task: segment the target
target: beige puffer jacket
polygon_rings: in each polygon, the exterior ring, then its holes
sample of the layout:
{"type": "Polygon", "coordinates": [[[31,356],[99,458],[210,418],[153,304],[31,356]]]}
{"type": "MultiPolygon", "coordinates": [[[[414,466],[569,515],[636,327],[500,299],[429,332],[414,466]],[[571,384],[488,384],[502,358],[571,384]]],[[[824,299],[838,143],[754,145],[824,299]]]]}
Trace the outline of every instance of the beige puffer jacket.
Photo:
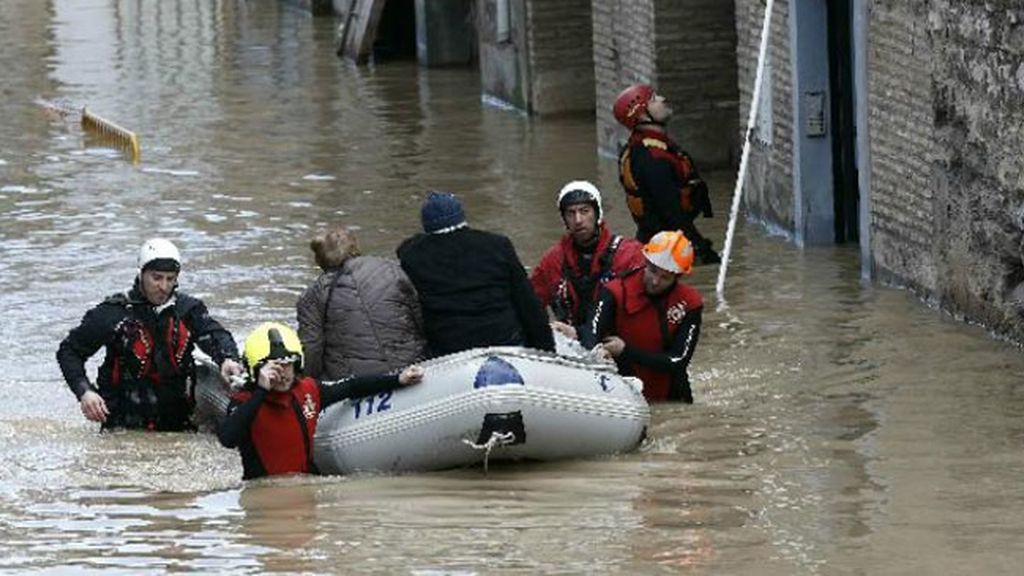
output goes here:
{"type": "Polygon", "coordinates": [[[416,290],[396,261],[373,256],[357,256],[348,259],[338,268],[324,272],[306,289],[297,302],[297,317],[304,354],[305,374],[321,380],[331,381],[354,375],[377,374],[399,369],[423,359],[425,351],[421,313],[416,290]]]}

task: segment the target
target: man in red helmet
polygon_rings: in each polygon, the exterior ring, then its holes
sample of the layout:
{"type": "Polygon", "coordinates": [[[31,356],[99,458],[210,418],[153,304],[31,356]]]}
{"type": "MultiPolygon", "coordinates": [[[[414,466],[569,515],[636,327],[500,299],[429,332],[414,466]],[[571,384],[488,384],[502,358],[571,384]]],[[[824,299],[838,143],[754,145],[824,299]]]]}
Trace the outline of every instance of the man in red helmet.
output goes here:
{"type": "Polygon", "coordinates": [[[703,301],[700,294],[692,287],[679,281],[679,276],[690,273],[695,253],[686,237],[678,231],[664,231],[655,235],[643,249],[647,267],[610,282],[604,286],[592,317],[582,328],[580,343],[589,349],[599,345],[604,353],[614,359],[621,374],[639,377],[643,381],[645,398],[652,401],[681,401],[692,404],[693,400],[687,369],[699,339],[702,317],[703,301]]]}
{"type": "Polygon", "coordinates": [[[692,242],[699,263],[719,263],[721,258],[712,248],[712,242],[701,235],[693,222],[699,213],[710,219],[713,213],[706,183],[701,179],[691,158],[672,140],[667,131],[667,123],[673,114],[664,97],[656,93],[651,85],[637,84],[623,90],[614,102],[613,113],[618,122],[633,131],[619,155],[619,169],[620,179],[626,194],[627,204],[637,226],[636,239],[645,242],[662,230],[681,230],[692,242]]]}
{"type": "Polygon", "coordinates": [[[557,205],[566,233],[559,241],[546,251],[537,267],[531,272],[530,281],[535,293],[542,304],[550,309],[554,319],[553,328],[575,339],[578,328],[588,317],[598,295],[598,288],[613,279],[643,266],[645,261],[641,253],[642,244],[635,240],[612,234],[604,222],[600,190],[589,181],[577,180],[564,185],[558,194],[557,205]]]}

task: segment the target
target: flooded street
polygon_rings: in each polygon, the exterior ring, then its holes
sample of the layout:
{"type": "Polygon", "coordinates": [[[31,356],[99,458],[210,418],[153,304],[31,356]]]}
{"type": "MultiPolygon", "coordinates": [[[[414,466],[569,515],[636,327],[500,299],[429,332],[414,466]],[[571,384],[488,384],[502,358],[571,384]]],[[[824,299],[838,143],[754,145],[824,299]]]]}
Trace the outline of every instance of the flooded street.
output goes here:
{"type": "MultiPolygon", "coordinates": [[[[419,205],[425,191],[439,187],[462,195],[471,225],[510,235],[524,263],[532,266],[562,232],[554,198],[564,182],[584,177],[600,184],[613,231],[631,232],[613,161],[597,158],[592,118],[533,119],[483,104],[475,69],[421,69],[412,61],[358,68],[334,57],[334,23],[270,0],[184,3],[122,0],[4,0],[0,20],[0,308],[4,315],[0,339],[0,571],[146,574],[172,571],[445,574],[535,573],[846,574],[1017,574],[1024,557],[1024,358],[1017,348],[926,307],[908,292],[861,283],[857,246],[798,249],[754,224],[740,222],[726,289],[728,308],[716,311],[715,268],[697,268],[692,280],[710,302],[691,370],[696,404],[655,406],[649,444],[641,452],[600,459],[408,475],[291,478],[242,484],[239,457],[207,434],[103,434],[83,418],[53,359],[58,343],[89,307],[132,284],[137,246],[153,234],[172,238],[183,251],[182,290],[200,296],[239,340],[264,319],[294,323],[294,299],[317,273],[307,243],[317,226],[337,222],[355,227],[364,253],[391,256],[400,241],[419,230],[419,205]],[[75,119],[50,115],[34,102],[39,97],[82,105],[140,134],[142,153],[138,166],[83,133],[75,119]]],[[[721,247],[734,174],[711,174],[717,218],[697,222],[721,247]]]]}

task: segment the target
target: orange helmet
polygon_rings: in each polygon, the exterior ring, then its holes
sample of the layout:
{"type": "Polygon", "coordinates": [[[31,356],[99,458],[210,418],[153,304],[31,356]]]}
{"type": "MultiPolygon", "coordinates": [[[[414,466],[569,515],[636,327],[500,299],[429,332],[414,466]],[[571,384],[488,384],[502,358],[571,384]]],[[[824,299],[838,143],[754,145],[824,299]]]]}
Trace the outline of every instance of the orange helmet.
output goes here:
{"type": "Polygon", "coordinates": [[[694,251],[688,239],[679,231],[662,231],[655,235],[643,248],[643,253],[648,262],[664,270],[678,274],[690,274],[694,258],[694,251]]]}
{"type": "Polygon", "coordinates": [[[617,121],[631,130],[639,121],[639,116],[647,111],[647,105],[654,96],[655,91],[652,86],[645,84],[635,84],[623,90],[617,97],[613,106],[613,113],[617,121]]]}

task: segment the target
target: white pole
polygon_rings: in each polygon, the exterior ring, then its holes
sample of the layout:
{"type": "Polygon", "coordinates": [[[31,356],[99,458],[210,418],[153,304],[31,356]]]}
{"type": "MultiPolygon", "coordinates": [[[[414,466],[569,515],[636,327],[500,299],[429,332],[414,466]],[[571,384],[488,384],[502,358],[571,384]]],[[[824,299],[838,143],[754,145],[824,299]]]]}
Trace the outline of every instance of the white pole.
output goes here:
{"type": "Polygon", "coordinates": [[[739,170],[736,181],[730,215],[716,287],[716,292],[720,303],[724,301],[724,285],[729,262],[745,177],[748,166],[751,140],[756,120],[763,80],[774,0],[767,0],[761,36],[757,67],[747,126],[745,133],[739,170]]]}

